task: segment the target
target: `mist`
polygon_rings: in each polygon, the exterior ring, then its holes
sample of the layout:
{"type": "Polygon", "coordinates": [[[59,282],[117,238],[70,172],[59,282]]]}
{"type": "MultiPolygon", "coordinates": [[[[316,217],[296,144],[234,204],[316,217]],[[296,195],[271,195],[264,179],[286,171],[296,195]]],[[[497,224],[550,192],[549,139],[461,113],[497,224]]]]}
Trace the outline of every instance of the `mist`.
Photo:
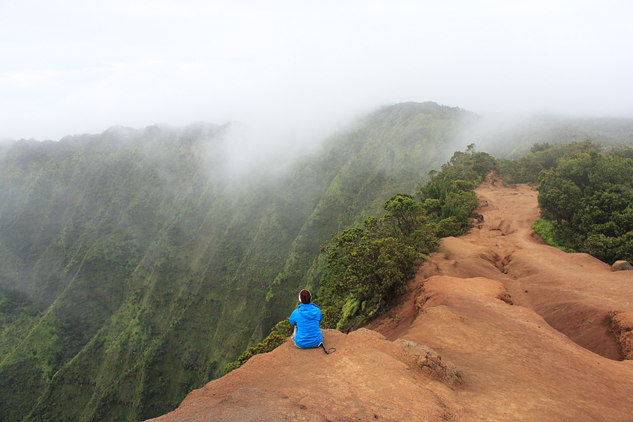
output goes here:
{"type": "Polygon", "coordinates": [[[633,117],[633,85],[628,80],[633,71],[633,55],[631,51],[633,4],[623,1],[487,1],[483,2],[371,1],[321,2],[311,5],[282,0],[263,3],[242,0],[237,2],[159,1],[100,1],[87,3],[71,0],[52,3],[38,0],[2,4],[0,15],[2,66],[0,70],[0,138],[58,140],[68,134],[99,133],[114,125],[140,128],[156,124],[183,126],[199,121],[220,125],[231,122],[240,124],[234,136],[255,152],[309,148],[359,116],[381,106],[408,101],[429,101],[473,111],[484,116],[527,116],[551,113],[569,116],[598,116],[633,117]]]}

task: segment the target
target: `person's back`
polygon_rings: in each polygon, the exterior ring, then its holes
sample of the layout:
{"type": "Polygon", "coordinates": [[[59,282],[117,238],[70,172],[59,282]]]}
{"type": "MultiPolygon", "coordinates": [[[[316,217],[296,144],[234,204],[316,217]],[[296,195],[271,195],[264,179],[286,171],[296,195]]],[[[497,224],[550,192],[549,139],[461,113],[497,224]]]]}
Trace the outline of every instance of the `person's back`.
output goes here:
{"type": "Polygon", "coordinates": [[[321,344],[323,339],[319,323],[322,318],[321,310],[311,302],[311,295],[309,291],[305,289],[300,292],[299,298],[301,302],[296,310],[293,311],[289,319],[291,325],[295,325],[295,332],[293,335],[293,339],[296,346],[302,348],[307,348],[316,347],[321,344]]]}

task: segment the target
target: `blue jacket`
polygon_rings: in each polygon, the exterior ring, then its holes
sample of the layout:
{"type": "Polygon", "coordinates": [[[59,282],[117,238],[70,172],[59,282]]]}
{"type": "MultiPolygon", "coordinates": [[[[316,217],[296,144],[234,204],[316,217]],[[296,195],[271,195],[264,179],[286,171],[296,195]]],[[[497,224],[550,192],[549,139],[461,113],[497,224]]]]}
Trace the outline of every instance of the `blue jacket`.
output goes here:
{"type": "Polygon", "coordinates": [[[290,324],[297,326],[294,338],[295,345],[301,348],[317,347],[322,341],[322,335],[319,323],[322,318],[321,310],[317,306],[312,303],[309,304],[299,304],[297,309],[293,311],[289,319],[290,324]]]}

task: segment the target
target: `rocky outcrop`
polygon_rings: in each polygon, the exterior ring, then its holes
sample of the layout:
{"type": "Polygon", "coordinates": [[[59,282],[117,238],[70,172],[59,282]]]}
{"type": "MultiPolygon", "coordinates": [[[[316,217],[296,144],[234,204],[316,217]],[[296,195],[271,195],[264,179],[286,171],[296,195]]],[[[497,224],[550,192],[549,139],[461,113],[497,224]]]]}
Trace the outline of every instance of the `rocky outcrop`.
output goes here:
{"type": "Polygon", "coordinates": [[[401,345],[405,352],[410,359],[410,363],[416,368],[418,368],[432,379],[440,381],[452,386],[457,386],[463,383],[463,373],[453,365],[447,362],[443,362],[441,356],[431,348],[421,345],[409,340],[403,339],[399,339],[394,342],[401,345]]]}
{"type": "Polygon", "coordinates": [[[623,357],[628,360],[633,360],[633,312],[613,311],[608,315],[612,330],[623,357]]]}
{"type": "Polygon", "coordinates": [[[633,270],[633,266],[627,261],[621,260],[615,262],[612,266],[612,271],[618,271],[633,270]]]}

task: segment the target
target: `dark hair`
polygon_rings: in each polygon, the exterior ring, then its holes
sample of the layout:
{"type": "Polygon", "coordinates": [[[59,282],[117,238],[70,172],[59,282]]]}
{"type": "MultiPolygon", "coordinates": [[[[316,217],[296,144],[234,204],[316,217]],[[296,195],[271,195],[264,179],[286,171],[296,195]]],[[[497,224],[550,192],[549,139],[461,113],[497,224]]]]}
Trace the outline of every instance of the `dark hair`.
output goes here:
{"type": "Polygon", "coordinates": [[[310,304],[311,302],[311,294],[309,290],[305,289],[304,289],[300,292],[299,296],[301,303],[306,304],[310,304]]]}

